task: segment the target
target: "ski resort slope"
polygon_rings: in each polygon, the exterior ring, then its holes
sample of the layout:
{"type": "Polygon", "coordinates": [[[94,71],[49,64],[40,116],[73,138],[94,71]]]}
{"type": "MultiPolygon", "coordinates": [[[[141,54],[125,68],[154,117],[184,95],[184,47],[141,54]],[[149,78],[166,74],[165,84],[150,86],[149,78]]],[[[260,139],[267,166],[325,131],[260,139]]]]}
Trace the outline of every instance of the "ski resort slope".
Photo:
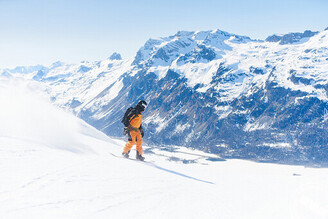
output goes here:
{"type": "MultiPolygon", "coordinates": [[[[193,151],[181,148],[178,152],[170,152],[158,149],[153,154],[145,153],[146,160],[152,162],[140,162],[110,155],[112,153],[119,156],[124,145],[124,141],[110,138],[69,113],[53,106],[45,95],[41,93],[39,87],[31,82],[0,79],[0,218],[75,218],[79,219],[84,218],[328,218],[328,170],[283,165],[256,163],[242,160],[210,161],[206,158],[213,156],[199,151],[193,151]],[[181,162],[168,161],[168,157],[195,159],[194,163],[185,164],[181,162]]],[[[136,151],[131,151],[132,159],[136,151]]]]}

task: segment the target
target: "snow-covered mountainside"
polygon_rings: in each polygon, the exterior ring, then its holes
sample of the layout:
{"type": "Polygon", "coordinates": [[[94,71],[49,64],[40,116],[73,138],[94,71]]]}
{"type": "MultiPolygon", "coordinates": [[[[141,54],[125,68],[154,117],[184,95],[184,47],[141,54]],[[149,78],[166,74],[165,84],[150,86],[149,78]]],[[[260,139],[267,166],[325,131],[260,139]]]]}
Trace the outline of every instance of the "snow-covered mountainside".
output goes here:
{"type": "Polygon", "coordinates": [[[56,104],[70,109],[91,125],[111,136],[122,136],[121,118],[126,108],[143,99],[150,103],[144,115],[144,125],[146,132],[146,141],[151,144],[164,145],[181,145],[217,153],[226,158],[234,157],[268,161],[307,163],[326,163],[328,155],[328,119],[328,85],[328,31],[296,33],[260,41],[218,30],[190,32],[181,31],[172,36],[148,40],[132,59],[122,60],[118,54],[114,54],[109,59],[97,62],[83,62],[74,65],[57,62],[51,66],[19,67],[13,70],[6,69],[1,72],[6,77],[14,77],[18,75],[41,82],[56,104]]]}
{"type": "Polygon", "coordinates": [[[291,33],[283,35],[275,35],[269,36],[266,40],[266,41],[273,42],[280,42],[278,43],[282,45],[286,44],[290,44],[299,42],[304,39],[306,40],[311,37],[319,33],[320,32],[313,32],[309,30],[305,31],[303,32],[305,33],[291,33]]]}
{"type": "Polygon", "coordinates": [[[238,160],[220,161],[213,155],[199,151],[176,147],[169,151],[156,147],[145,147],[145,157],[150,163],[140,162],[119,157],[123,147],[124,141],[111,139],[83,121],[52,105],[37,83],[0,78],[0,218],[11,219],[29,218],[82,219],[95,218],[99,219],[152,218],[285,218],[310,218],[323,219],[328,217],[328,170],[324,168],[307,168],[300,166],[267,164],[238,160]],[[118,156],[112,156],[110,152],[118,156]]]}

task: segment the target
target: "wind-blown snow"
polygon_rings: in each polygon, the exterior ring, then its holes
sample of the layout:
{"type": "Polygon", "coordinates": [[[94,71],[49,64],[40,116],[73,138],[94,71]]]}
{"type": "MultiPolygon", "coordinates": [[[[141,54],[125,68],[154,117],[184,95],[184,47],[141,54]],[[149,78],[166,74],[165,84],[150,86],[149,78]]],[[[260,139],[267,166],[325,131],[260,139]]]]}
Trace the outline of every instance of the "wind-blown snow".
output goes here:
{"type": "MultiPolygon", "coordinates": [[[[111,139],[70,114],[53,106],[46,96],[41,93],[43,89],[30,82],[4,79],[0,79],[0,218],[154,218],[328,218],[328,170],[271,164],[257,163],[239,160],[220,161],[214,162],[209,160],[218,158],[214,155],[183,148],[171,152],[157,148],[154,154],[145,153],[146,160],[155,162],[147,163],[134,161],[112,156],[110,152],[120,156],[125,141],[111,139]],[[172,160],[184,160],[195,161],[190,163],[167,161],[172,160]]],[[[135,151],[131,151],[132,158],[135,151]]]]}
{"type": "Polygon", "coordinates": [[[0,104],[1,108],[0,121],[0,132],[2,137],[18,139],[34,142],[56,148],[59,148],[72,151],[82,151],[86,149],[78,139],[77,132],[78,134],[80,120],[61,110],[55,108],[50,102],[45,93],[42,94],[42,89],[34,83],[19,80],[1,81],[0,82],[0,104]]]}

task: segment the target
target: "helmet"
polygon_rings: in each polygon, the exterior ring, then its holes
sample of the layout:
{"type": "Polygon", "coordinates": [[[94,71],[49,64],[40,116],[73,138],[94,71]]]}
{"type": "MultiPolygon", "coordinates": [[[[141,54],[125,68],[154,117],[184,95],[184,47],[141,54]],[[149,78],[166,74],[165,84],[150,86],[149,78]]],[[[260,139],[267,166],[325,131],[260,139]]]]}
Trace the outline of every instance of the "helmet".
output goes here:
{"type": "Polygon", "coordinates": [[[144,111],[147,106],[147,105],[146,101],[142,100],[138,102],[137,107],[138,108],[142,111],[144,111]]]}

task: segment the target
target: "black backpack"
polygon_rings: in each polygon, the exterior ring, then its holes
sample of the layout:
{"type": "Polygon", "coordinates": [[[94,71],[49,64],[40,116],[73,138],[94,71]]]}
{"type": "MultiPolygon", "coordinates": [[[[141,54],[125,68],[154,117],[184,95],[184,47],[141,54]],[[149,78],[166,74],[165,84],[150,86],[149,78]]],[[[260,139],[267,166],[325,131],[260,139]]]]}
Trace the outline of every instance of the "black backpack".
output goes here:
{"type": "Polygon", "coordinates": [[[136,111],[134,107],[129,107],[126,111],[123,117],[121,122],[123,123],[125,127],[128,127],[129,126],[129,122],[131,119],[136,113],[136,111]]]}

